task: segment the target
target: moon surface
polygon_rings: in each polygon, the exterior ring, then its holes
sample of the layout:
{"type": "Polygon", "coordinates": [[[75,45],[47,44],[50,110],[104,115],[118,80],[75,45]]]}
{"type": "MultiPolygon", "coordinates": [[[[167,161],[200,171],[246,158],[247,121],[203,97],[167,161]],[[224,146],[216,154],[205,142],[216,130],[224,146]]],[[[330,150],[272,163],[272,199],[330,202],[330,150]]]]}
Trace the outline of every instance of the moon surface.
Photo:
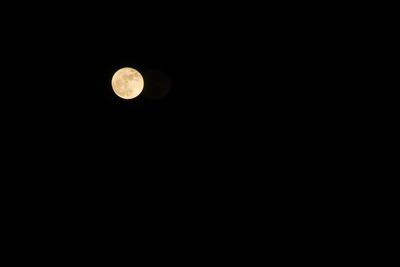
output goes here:
{"type": "Polygon", "coordinates": [[[142,91],[144,87],[144,81],[143,77],[140,72],[133,68],[128,67],[124,67],[115,72],[115,74],[113,75],[111,83],[113,90],[118,97],[125,99],[132,99],[138,96],[142,91]]]}

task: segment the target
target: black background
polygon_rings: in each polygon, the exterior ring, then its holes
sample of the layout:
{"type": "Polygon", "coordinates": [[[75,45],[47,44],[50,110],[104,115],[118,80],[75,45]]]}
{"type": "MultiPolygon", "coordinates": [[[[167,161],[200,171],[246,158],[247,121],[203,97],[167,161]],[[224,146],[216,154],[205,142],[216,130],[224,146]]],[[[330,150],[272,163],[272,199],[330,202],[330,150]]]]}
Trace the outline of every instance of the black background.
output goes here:
{"type": "Polygon", "coordinates": [[[59,2],[18,4],[19,8],[1,8],[0,143],[0,190],[3,230],[11,237],[6,247],[17,255],[13,260],[57,257],[58,261],[83,256],[103,261],[137,260],[129,255],[137,252],[148,261],[185,259],[209,261],[209,257],[220,256],[222,261],[230,260],[247,262],[262,251],[285,259],[308,257],[310,251],[323,255],[330,249],[320,245],[333,240],[346,241],[349,218],[359,207],[363,199],[357,199],[357,205],[349,205],[345,198],[361,190],[352,186],[349,176],[360,176],[357,167],[352,173],[344,169],[355,165],[357,147],[352,145],[361,135],[352,134],[350,125],[356,125],[364,110],[359,110],[350,116],[345,108],[359,101],[359,94],[349,92],[358,84],[345,78],[356,75],[354,52],[360,47],[351,46],[348,36],[354,36],[359,27],[346,26],[348,37],[336,38],[347,33],[336,28],[341,18],[331,7],[284,4],[278,6],[233,2],[226,5],[190,2],[177,4],[146,1],[147,6],[138,3],[98,2],[90,6],[59,2]],[[111,78],[116,69],[130,65],[142,72],[157,68],[168,74],[172,83],[170,94],[163,99],[149,100],[142,95],[131,101],[120,100],[111,90],[111,78]],[[31,251],[29,256],[20,249],[31,251]]]}
{"type": "MultiPolygon", "coordinates": [[[[228,8],[202,4],[178,5],[154,3],[141,4],[134,8],[121,3],[100,3],[94,7],[77,6],[73,4],[51,6],[43,16],[35,13],[23,19],[18,15],[3,23],[1,114],[4,144],[18,159],[21,154],[29,158],[35,158],[58,169],[79,173],[86,169],[94,175],[128,169],[148,170],[169,169],[179,172],[182,165],[195,172],[213,173],[215,166],[223,172],[231,168],[238,168],[261,159],[257,151],[265,155],[262,165],[272,160],[284,166],[288,160],[300,161],[299,154],[306,154],[310,143],[315,143],[330,130],[326,123],[334,112],[328,109],[339,94],[335,86],[335,78],[345,72],[334,65],[332,58],[339,58],[340,44],[334,37],[331,25],[322,22],[328,10],[321,7],[321,11],[310,17],[306,7],[290,6],[267,6],[263,8],[231,4],[228,8]],[[141,96],[132,101],[121,100],[113,94],[109,83],[115,70],[126,66],[134,67],[143,73],[152,69],[162,70],[170,77],[172,84],[170,94],[163,99],[151,100],[141,96]],[[98,171],[104,167],[108,172],[98,171]],[[328,48],[334,43],[335,49],[328,48]]],[[[254,168],[242,167],[248,171],[254,168]]]]}
{"type": "MultiPolygon", "coordinates": [[[[3,170],[9,179],[3,180],[17,193],[11,202],[20,202],[28,210],[38,207],[46,213],[64,211],[91,220],[105,214],[119,221],[127,210],[151,217],[154,210],[158,216],[187,217],[195,222],[200,213],[220,219],[243,211],[247,218],[257,215],[261,204],[270,201],[273,210],[304,194],[299,188],[312,188],[312,181],[297,179],[296,173],[318,174],[326,162],[323,156],[326,141],[335,143],[326,136],[336,130],[325,123],[330,117],[327,107],[332,103],[332,78],[324,66],[330,52],[325,46],[332,41],[323,35],[329,28],[297,11],[296,7],[278,7],[260,8],[241,5],[219,8],[210,4],[183,4],[175,7],[168,4],[150,3],[147,7],[97,3],[95,7],[46,6],[46,10],[56,10],[43,16],[35,15],[22,21],[15,19],[3,24],[1,107],[3,170]],[[151,100],[141,96],[131,101],[120,100],[111,90],[111,77],[116,70],[126,66],[134,67],[143,73],[152,69],[162,70],[170,76],[172,84],[170,94],[163,99],[151,100]]],[[[145,226],[149,221],[139,220],[145,226]]]]}
{"type": "Polygon", "coordinates": [[[18,25],[16,19],[2,26],[4,31],[2,92],[1,102],[4,141],[13,143],[16,159],[22,154],[27,158],[41,159],[40,170],[47,170],[46,164],[57,170],[70,171],[73,177],[88,170],[90,176],[102,174],[121,176],[142,175],[142,170],[151,171],[166,170],[167,174],[186,172],[183,168],[209,176],[217,170],[228,173],[231,168],[243,168],[244,173],[257,169],[246,165],[259,165],[283,166],[289,162],[300,162],[311,143],[316,143],[329,129],[325,123],[329,118],[329,107],[335,97],[333,81],[338,70],[326,66],[336,54],[327,47],[336,39],[323,33],[331,31],[328,24],[317,23],[321,18],[309,17],[293,6],[256,8],[231,5],[228,9],[205,5],[191,5],[175,7],[169,4],[152,3],[134,8],[121,4],[109,4],[89,8],[70,5],[52,7],[53,11],[41,16],[33,16],[18,25]],[[141,96],[131,101],[124,101],[115,96],[110,85],[111,77],[116,70],[126,66],[134,67],[143,73],[153,69],[164,71],[170,78],[172,84],[169,96],[154,101],[141,96]]]}
{"type": "Polygon", "coordinates": [[[123,135],[131,146],[145,150],[148,143],[154,143],[156,147],[174,143],[173,147],[180,148],[185,140],[198,148],[212,146],[214,136],[223,140],[235,139],[238,144],[246,142],[262,125],[279,121],[278,117],[287,114],[292,90],[286,86],[292,78],[287,79],[289,51],[285,51],[286,42],[274,25],[264,27],[262,18],[255,15],[251,21],[239,19],[234,11],[220,17],[222,11],[214,7],[187,7],[185,13],[168,5],[153,7],[138,7],[138,11],[123,5],[108,5],[92,9],[68,6],[60,7],[42,17],[33,17],[13,29],[4,27],[7,33],[3,53],[4,64],[2,97],[3,121],[16,127],[5,127],[10,135],[19,134],[25,136],[17,142],[28,146],[36,140],[43,142],[43,147],[53,140],[70,136],[62,142],[54,141],[65,149],[70,149],[72,142],[77,150],[85,143],[101,143],[105,150],[117,146],[124,146],[123,135]],[[123,66],[131,66],[143,72],[157,68],[168,74],[172,82],[171,92],[165,99],[151,100],[141,97],[130,102],[118,99],[111,90],[110,81],[113,73],[123,66]]]}

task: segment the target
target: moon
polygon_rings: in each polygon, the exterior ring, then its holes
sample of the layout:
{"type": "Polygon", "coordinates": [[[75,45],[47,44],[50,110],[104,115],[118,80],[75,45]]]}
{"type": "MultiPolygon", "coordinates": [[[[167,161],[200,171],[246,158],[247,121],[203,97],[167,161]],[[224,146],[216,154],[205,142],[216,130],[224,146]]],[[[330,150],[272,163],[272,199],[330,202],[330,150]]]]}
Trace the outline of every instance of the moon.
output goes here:
{"type": "Polygon", "coordinates": [[[140,72],[133,68],[128,67],[124,67],[116,71],[112,78],[111,84],[115,94],[121,98],[126,99],[132,99],[138,96],[142,91],[144,87],[144,81],[143,77],[140,72]]]}

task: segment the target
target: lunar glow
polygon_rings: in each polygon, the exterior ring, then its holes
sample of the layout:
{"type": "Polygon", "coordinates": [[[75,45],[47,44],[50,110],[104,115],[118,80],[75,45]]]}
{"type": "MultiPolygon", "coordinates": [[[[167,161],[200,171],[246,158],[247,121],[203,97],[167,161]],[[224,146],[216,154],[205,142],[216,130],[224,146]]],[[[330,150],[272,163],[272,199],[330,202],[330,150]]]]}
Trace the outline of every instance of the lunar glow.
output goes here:
{"type": "Polygon", "coordinates": [[[138,96],[142,92],[144,85],[144,81],[142,75],[135,69],[128,67],[124,67],[115,72],[112,78],[111,84],[114,91],[116,95],[124,99],[132,99],[138,96]]]}

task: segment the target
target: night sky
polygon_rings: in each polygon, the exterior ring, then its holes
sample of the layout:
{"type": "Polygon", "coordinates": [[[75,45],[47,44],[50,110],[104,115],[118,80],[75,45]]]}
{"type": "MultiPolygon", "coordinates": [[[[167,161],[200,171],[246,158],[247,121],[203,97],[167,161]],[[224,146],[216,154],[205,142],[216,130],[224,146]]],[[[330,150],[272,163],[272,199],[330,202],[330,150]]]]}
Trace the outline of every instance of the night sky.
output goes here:
{"type": "MultiPolygon", "coordinates": [[[[317,224],[332,220],[330,216],[320,217],[321,211],[328,210],[322,200],[335,182],[325,178],[335,171],[340,159],[333,151],[338,150],[349,133],[334,126],[341,123],[336,117],[343,109],[342,103],[334,99],[346,99],[346,86],[337,79],[347,71],[331,62],[340,58],[340,50],[327,47],[336,40],[329,34],[329,29],[294,6],[268,7],[259,8],[246,3],[232,1],[220,7],[204,3],[184,2],[175,7],[168,0],[163,3],[147,1],[148,7],[133,7],[99,1],[89,7],[46,3],[42,10],[54,10],[41,16],[34,12],[23,23],[18,19],[2,22],[1,83],[0,99],[2,194],[4,207],[10,210],[10,216],[4,216],[17,231],[9,231],[16,242],[23,243],[15,235],[28,236],[32,247],[36,247],[36,240],[45,240],[46,232],[50,237],[48,244],[62,253],[55,241],[68,243],[90,256],[88,250],[118,250],[118,254],[131,255],[132,249],[124,243],[134,244],[151,254],[146,261],[159,255],[150,248],[155,244],[167,252],[173,242],[181,244],[169,255],[183,254],[202,259],[208,249],[220,254],[224,249],[232,251],[225,258],[233,259],[232,250],[245,246],[253,252],[264,248],[258,245],[275,234],[279,242],[271,243],[273,247],[281,248],[280,243],[297,244],[288,241],[298,233],[308,234],[306,227],[316,227],[308,218],[318,216],[317,224]],[[129,101],[118,98],[111,89],[111,76],[121,67],[133,67],[145,75],[145,89],[152,81],[146,78],[148,71],[161,71],[171,81],[170,93],[161,99],[149,99],[143,94],[129,101]],[[192,242],[203,248],[196,249],[192,242]],[[267,232],[268,237],[258,237],[267,232]]],[[[246,256],[243,262],[247,264],[254,256],[246,256]]],[[[111,258],[113,265],[122,256],[111,258]]],[[[296,239],[299,244],[309,236],[296,239]]]]}
{"type": "MultiPolygon", "coordinates": [[[[10,137],[20,133],[21,149],[33,154],[40,150],[49,150],[49,154],[65,155],[71,152],[77,155],[77,166],[89,158],[96,158],[99,162],[116,161],[110,167],[118,162],[113,158],[127,152],[132,157],[126,168],[135,162],[140,166],[155,165],[168,166],[177,171],[179,164],[192,165],[194,169],[208,170],[207,165],[194,158],[209,159],[212,166],[224,166],[230,161],[239,168],[240,157],[253,154],[250,150],[267,145],[273,153],[282,153],[278,147],[285,147],[303,137],[303,128],[308,128],[315,103],[322,106],[327,98],[317,101],[314,89],[321,85],[321,76],[316,73],[321,63],[310,56],[309,50],[317,51],[317,46],[307,42],[307,28],[299,25],[269,10],[257,12],[243,21],[235,12],[226,12],[215,7],[183,7],[187,12],[167,12],[171,7],[143,8],[137,17],[132,10],[117,5],[91,10],[65,7],[72,12],[49,13],[44,20],[32,20],[16,30],[18,38],[5,38],[3,54],[2,118],[10,137]],[[120,67],[134,67],[144,74],[153,70],[162,71],[171,82],[170,92],[165,98],[153,100],[142,95],[131,101],[120,100],[111,90],[111,77],[120,67]],[[226,155],[227,161],[220,163],[220,155],[226,155]],[[169,164],[168,160],[190,162],[169,164]],[[241,148],[247,151],[235,156],[241,148]],[[143,154],[150,159],[141,160],[143,154]]],[[[145,89],[151,81],[145,79],[145,89]]]]}
{"type": "MultiPolygon", "coordinates": [[[[328,42],[321,33],[324,29],[316,27],[313,20],[294,16],[296,9],[248,9],[237,6],[247,17],[240,17],[238,12],[230,12],[213,7],[188,5],[176,10],[165,4],[156,8],[148,7],[140,10],[138,15],[131,9],[116,5],[90,10],[82,8],[64,7],[71,12],[48,13],[43,20],[32,20],[14,29],[5,29],[2,64],[1,114],[3,135],[12,159],[25,162],[33,172],[56,176],[61,173],[86,186],[110,186],[116,188],[131,188],[131,184],[155,185],[160,188],[192,188],[187,191],[240,186],[247,183],[246,177],[252,177],[259,172],[269,172],[270,167],[286,172],[299,170],[310,149],[329,130],[324,123],[329,120],[323,111],[331,103],[332,81],[323,65],[329,54],[323,44],[328,42]],[[121,67],[134,67],[144,75],[153,70],[162,71],[172,83],[169,94],[161,99],[150,99],[142,95],[130,101],[120,99],[112,92],[111,81],[113,73],[121,67]],[[32,164],[29,159],[37,159],[41,164],[32,164]],[[235,172],[235,179],[229,177],[235,172]]],[[[152,82],[145,77],[145,87],[152,82]]]]}

